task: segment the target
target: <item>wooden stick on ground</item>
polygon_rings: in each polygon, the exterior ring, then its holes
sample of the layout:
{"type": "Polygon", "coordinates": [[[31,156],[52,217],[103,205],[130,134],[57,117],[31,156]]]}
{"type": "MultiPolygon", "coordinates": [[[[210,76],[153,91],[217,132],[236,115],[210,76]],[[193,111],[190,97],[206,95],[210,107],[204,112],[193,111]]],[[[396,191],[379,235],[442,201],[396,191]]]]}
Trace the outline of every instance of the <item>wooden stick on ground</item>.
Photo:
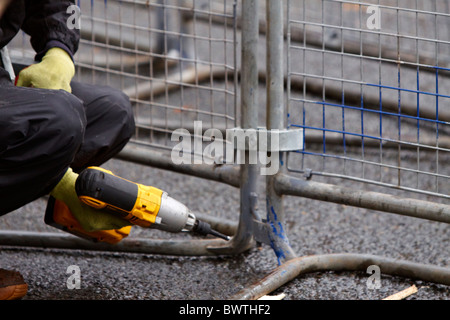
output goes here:
{"type": "Polygon", "coordinates": [[[417,292],[418,290],[416,286],[414,285],[404,290],[394,294],[390,296],[383,299],[384,300],[401,300],[417,292]]]}

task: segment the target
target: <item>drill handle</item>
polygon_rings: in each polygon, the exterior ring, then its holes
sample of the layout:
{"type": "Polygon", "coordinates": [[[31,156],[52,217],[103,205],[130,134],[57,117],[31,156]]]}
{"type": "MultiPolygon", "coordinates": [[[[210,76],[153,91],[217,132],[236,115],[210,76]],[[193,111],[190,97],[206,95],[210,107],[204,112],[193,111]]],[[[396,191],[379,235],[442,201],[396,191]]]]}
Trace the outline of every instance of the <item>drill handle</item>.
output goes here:
{"type": "Polygon", "coordinates": [[[109,209],[117,212],[130,213],[134,208],[138,194],[138,186],[134,183],[116,176],[112,172],[99,168],[89,168],[80,173],[75,186],[78,197],[86,204],[97,209],[109,209]]]}

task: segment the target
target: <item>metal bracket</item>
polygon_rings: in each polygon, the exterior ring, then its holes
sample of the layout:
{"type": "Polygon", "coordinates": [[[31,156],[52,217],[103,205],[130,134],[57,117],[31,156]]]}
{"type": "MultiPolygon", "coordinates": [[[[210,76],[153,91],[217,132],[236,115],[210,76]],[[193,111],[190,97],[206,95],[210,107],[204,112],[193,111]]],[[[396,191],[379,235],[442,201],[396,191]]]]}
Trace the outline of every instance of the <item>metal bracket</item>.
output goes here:
{"type": "Polygon", "coordinates": [[[310,180],[312,177],[313,173],[312,169],[307,168],[304,170],[304,174],[303,174],[305,179],[308,180],[310,180]]]}
{"type": "Polygon", "coordinates": [[[269,237],[268,226],[267,221],[265,220],[260,221],[256,220],[253,220],[253,235],[256,242],[261,243],[271,246],[271,241],[269,237]]]}
{"type": "Polygon", "coordinates": [[[271,245],[271,240],[270,242],[267,220],[262,219],[258,211],[258,195],[255,193],[251,193],[250,196],[251,205],[251,209],[253,217],[252,224],[252,228],[253,236],[258,245],[262,243],[267,245],[271,245]]]}
{"type": "Polygon", "coordinates": [[[227,142],[233,145],[235,149],[240,150],[268,152],[281,152],[301,150],[303,149],[303,143],[304,129],[284,130],[277,130],[279,129],[268,130],[263,127],[259,127],[256,129],[244,129],[237,127],[238,128],[226,129],[226,138],[227,142]]]}

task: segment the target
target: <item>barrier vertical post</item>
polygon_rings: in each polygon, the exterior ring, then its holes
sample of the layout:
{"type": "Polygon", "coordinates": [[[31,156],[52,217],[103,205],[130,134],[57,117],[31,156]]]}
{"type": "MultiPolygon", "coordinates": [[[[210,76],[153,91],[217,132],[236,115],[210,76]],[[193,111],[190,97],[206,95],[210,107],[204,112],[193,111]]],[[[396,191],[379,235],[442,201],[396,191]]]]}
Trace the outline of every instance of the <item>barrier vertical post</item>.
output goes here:
{"type": "MultiPolygon", "coordinates": [[[[266,125],[268,130],[280,130],[285,129],[284,84],[283,60],[284,52],[283,19],[283,1],[275,0],[266,0],[267,30],[267,81],[266,85],[267,91],[267,123],[266,125]]],[[[266,204],[269,239],[277,257],[279,263],[294,258],[295,254],[289,244],[284,224],[284,214],[282,196],[275,191],[274,187],[274,183],[276,175],[268,175],[266,179],[266,204]]],[[[284,152],[279,151],[279,171],[283,171],[284,159],[284,152]]]]}
{"type": "MultiPolygon", "coordinates": [[[[242,45],[241,52],[242,56],[241,69],[241,125],[242,129],[256,129],[258,126],[258,88],[259,84],[258,73],[258,49],[259,29],[258,10],[259,8],[257,0],[246,0],[242,2],[242,45]]],[[[213,248],[210,249],[223,253],[237,253],[245,251],[253,245],[253,214],[255,209],[256,203],[253,198],[256,192],[258,174],[258,165],[250,163],[249,158],[250,151],[246,148],[244,160],[240,166],[240,214],[238,228],[236,233],[227,247],[213,248]]]]}

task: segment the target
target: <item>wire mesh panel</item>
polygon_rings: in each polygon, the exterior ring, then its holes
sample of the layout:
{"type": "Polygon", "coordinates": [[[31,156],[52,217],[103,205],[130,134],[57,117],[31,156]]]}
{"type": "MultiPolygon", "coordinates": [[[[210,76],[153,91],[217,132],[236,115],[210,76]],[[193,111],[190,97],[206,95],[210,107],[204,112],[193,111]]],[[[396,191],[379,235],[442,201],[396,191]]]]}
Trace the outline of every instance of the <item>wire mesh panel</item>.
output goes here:
{"type": "Polygon", "coordinates": [[[79,5],[82,12],[81,45],[77,60],[79,78],[94,83],[107,83],[123,90],[130,98],[134,106],[137,130],[133,141],[153,147],[172,148],[171,133],[178,128],[192,129],[195,121],[202,121],[203,128],[216,128],[221,129],[235,126],[236,104],[236,88],[235,11],[236,5],[234,1],[195,1],[165,0],[145,1],[139,0],[113,1],[98,1],[80,0],[79,5]]]}
{"type": "Polygon", "coordinates": [[[342,178],[436,196],[446,199],[450,198],[450,24],[449,2],[445,1],[404,1],[398,0],[360,1],[327,1],[302,0],[298,1],[288,1],[287,18],[288,53],[288,124],[291,128],[298,127],[305,129],[305,142],[303,151],[288,153],[288,171],[338,178],[342,178]]]}

